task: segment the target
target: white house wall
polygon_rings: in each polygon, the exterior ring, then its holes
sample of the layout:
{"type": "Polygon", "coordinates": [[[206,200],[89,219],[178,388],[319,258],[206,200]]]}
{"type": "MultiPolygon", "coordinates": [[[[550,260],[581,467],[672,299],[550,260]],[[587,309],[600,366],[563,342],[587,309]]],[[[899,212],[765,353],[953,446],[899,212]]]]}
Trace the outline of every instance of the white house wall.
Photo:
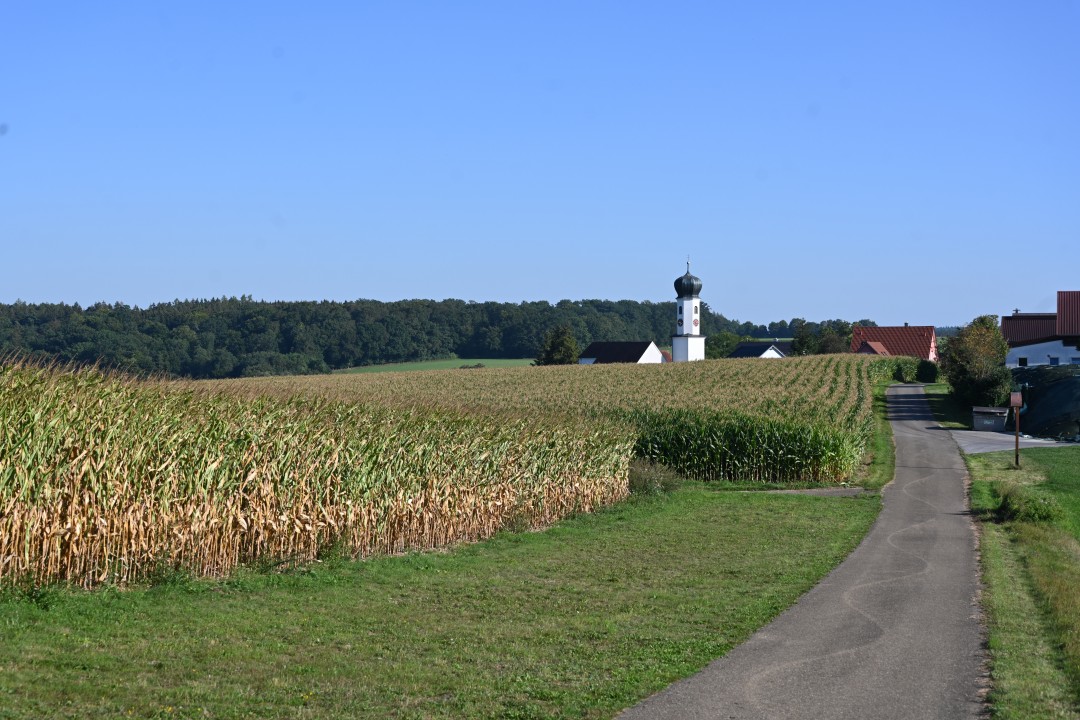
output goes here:
{"type": "Polygon", "coordinates": [[[639,364],[658,364],[664,362],[664,358],[662,353],[655,343],[651,343],[641,357],[637,362],[639,364]]]}
{"type": "Polygon", "coordinates": [[[683,335],[672,337],[672,352],[673,362],[685,362],[701,360],[705,359],[705,337],[700,335],[692,336],[683,335]]]}
{"type": "Polygon", "coordinates": [[[1058,365],[1080,364],[1080,350],[1074,347],[1066,345],[1061,341],[1046,342],[1012,348],[1008,351],[1006,359],[1006,366],[1012,368],[1019,367],[1019,358],[1027,358],[1027,367],[1052,364],[1050,358],[1056,356],[1058,365]]]}

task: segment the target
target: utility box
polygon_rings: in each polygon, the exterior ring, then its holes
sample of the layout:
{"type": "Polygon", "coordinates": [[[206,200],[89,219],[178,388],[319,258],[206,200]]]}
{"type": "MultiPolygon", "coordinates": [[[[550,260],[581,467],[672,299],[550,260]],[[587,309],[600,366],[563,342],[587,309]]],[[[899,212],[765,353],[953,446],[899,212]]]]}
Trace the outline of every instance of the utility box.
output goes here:
{"type": "Polygon", "coordinates": [[[982,407],[976,406],[972,408],[972,425],[974,430],[981,431],[1005,431],[1009,410],[1007,407],[982,407]]]}

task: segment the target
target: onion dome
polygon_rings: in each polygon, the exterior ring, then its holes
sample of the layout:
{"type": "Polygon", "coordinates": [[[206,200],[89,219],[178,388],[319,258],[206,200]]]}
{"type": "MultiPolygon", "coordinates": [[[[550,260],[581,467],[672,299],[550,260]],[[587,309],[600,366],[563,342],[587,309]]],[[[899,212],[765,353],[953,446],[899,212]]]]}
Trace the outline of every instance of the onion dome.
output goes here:
{"type": "Polygon", "coordinates": [[[702,283],[700,279],[689,272],[689,264],[688,262],[687,273],[675,280],[674,285],[678,299],[698,297],[702,287],[702,283]]]}

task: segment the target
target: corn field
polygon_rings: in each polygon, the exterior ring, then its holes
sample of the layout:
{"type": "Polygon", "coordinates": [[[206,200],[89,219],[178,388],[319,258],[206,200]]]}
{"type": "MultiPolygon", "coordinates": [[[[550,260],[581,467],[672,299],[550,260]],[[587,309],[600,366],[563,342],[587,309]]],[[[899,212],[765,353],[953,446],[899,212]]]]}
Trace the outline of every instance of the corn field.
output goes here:
{"type": "Polygon", "coordinates": [[[693,478],[769,482],[844,480],[857,468],[872,430],[872,384],[892,365],[861,356],[824,356],[776,361],[732,360],[651,366],[624,365],[516,368],[368,375],[333,375],[208,382],[139,381],[88,369],[47,367],[15,359],[0,363],[0,582],[128,583],[166,568],[219,577],[241,564],[271,560],[309,561],[331,548],[354,557],[433,548],[488,537],[507,525],[536,527],[625,498],[629,460],[636,455],[665,463],[693,478]]]}
{"type": "Polygon", "coordinates": [[[488,537],[504,526],[539,526],[622,499],[627,494],[627,468],[633,445],[632,435],[620,426],[521,416],[515,419],[440,409],[401,408],[341,401],[317,396],[244,398],[110,376],[93,369],[73,370],[7,361],[0,370],[0,582],[65,582],[89,587],[101,583],[126,583],[162,569],[179,568],[202,575],[224,575],[239,564],[265,559],[310,560],[330,548],[355,556],[433,548],[488,537]]]}
{"type": "Polygon", "coordinates": [[[786,359],[782,361],[728,360],[658,365],[617,365],[510,368],[498,370],[267,378],[212,382],[199,386],[247,398],[269,393],[280,397],[317,396],[390,407],[439,407],[464,412],[481,412],[512,417],[584,417],[600,423],[614,418],[634,433],[636,454],[668,465],[695,479],[754,482],[843,481],[857,468],[872,432],[873,383],[894,373],[896,360],[853,355],[831,355],[786,359]]]}

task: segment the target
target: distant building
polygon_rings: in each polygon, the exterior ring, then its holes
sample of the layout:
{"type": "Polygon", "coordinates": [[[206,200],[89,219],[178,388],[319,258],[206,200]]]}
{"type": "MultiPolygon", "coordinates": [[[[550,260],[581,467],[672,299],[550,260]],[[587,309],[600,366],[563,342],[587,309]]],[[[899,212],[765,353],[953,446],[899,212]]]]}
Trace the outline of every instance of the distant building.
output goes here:
{"type": "Polygon", "coordinates": [[[701,320],[699,295],[702,285],[701,280],[689,272],[689,262],[687,262],[687,272],[676,280],[674,284],[677,295],[676,333],[672,338],[672,357],[674,362],[685,362],[705,359],[705,336],[701,335],[700,324],[701,320]]]}
{"type": "Polygon", "coordinates": [[[1001,321],[1001,331],[1009,345],[1006,361],[1007,367],[1024,367],[1042,365],[1080,364],[1080,291],[1059,291],[1057,295],[1057,313],[1020,313],[1017,309],[1012,316],[1004,316],[1001,321]]]}
{"type": "Polygon", "coordinates": [[[616,342],[592,342],[581,355],[578,363],[588,365],[595,364],[624,363],[649,364],[657,364],[665,361],[664,355],[654,342],[648,341],[618,341],[616,342]]]}
{"type": "Polygon", "coordinates": [[[700,279],[690,274],[688,261],[686,273],[675,281],[674,285],[677,293],[676,308],[676,333],[672,338],[672,352],[662,351],[652,341],[593,342],[580,354],[579,363],[583,365],[617,363],[654,364],[669,362],[685,362],[705,359],[705,336],[700,334],[701,318],[701,304],[699,296],[702,284],[700,279]]]}
{"type": "Polygon", "coordinates": [[[936,362],[938,358],[936,333],[934,326],[905,326],[881,327],[854,326],[852,330],[851,352],[855,353],[888,356],[903,356],[920,358],[936,362]]]}
{"type": "Polygon", "coordinates": [[[783,358],[793,355],[792,343],[779,341],[747,341],[738,343],[727,358],[753,358],[774,359],[783,358]]]}

